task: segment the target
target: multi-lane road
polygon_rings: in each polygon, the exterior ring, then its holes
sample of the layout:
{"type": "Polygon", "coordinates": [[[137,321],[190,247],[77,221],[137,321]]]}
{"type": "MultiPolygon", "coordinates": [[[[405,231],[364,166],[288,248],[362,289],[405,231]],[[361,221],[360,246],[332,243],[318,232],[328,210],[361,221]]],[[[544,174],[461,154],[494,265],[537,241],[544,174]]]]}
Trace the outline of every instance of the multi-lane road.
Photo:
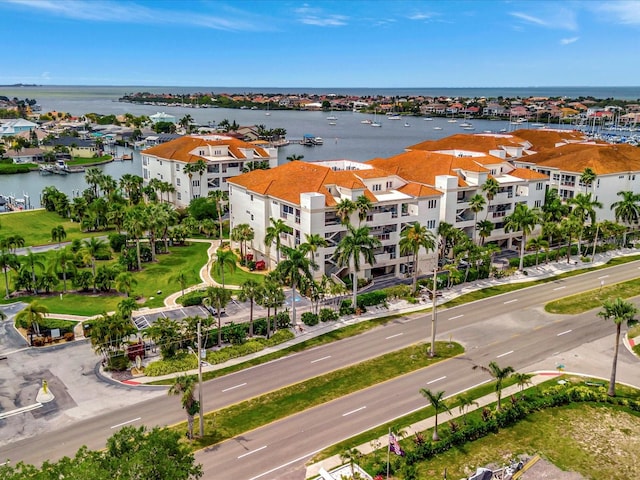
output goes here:
{"type": "MultiPolygon", "coordinates": [[[[521,370],[547,362],[546,369],[555,369],[554,358],[581,346],[609,336],[614,332],[612,325],[591,312],[576,316],[548,315],[542,305],[552,299],[599,287],[602,280],[609,284],[637,277],[640,273],[640,262],[628,264],[588,273],[449,309],[440,308],[438,318],[438,338],[444,340],[451,338],[465,346],[464,356],[400,377],[291,416],[199,452],[196,459],[203,464],[207,478],[233,479],[274,478],[304,478],[303,465],[316,450],[426,405],[418,390],[422,387],[445,391],[448,396],[489,380],[486,374],[471,368],[474,364],[487,365],[491,360],[521,370]]],[[[362,335],[309,350],[207,382],[204,392],[206,410],[214,410],[308,378],[430,338],[431,315],[418,315],[399,319],[362,335]]],[[[63,428],[3,446],[0,450],[0,458],[38,464],[46,458],[54,460],[64,455],[71,455],[83,444],[94,450],[103,447],[107,438],[123,425],[166,425],[182,421],[184,414],[175,398],[162,396],[119,410],[74,423],[63,428]]],[[[595,374],[608,371],[609,364],[591,364],[585,358],[583,371],[595,374]]],[[[619,380],[638,384],[637,378],[623,378],[627,370],[621,369],[619,380]]]]}

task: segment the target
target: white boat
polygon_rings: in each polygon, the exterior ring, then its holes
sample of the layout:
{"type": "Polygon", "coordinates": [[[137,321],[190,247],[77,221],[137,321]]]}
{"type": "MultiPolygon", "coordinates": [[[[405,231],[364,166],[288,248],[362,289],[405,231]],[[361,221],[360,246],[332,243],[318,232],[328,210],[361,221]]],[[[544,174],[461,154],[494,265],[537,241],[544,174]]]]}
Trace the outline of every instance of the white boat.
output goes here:
{"type": "Polygon", "coordinates": [[[364,124],[372,124],[372,121],[368,119],[364,119],[366,120],[363,120],[359,123],[364,124]]]}
{"type": "Polygon", "coordinates": [[[476,130],[474,129],[476,128],[471,125],[463,127],[464,130],[476,130]]]}
{"type": "Polygon", "coordinates": [[[422,120],[427,121],[431,121],[434,119],[430,117],[426,117],[422,120]]]}
{"type": "Polygon", "coordinates": [[[442,130],[442,127],[433,127],[434,130],[442,130]]]}
{"type": "Polygon", "coordinates": [[[411,125],[407,122],[405,122],[404,125],[404,127],[410,127],[411,125]]]}
{"type": "Polygon", "coordinates": [[[451,119],[450,120],[449,118],[448,123],[457,123],[457,120],[453,118],[451,119]]]}
{"type": "Polygon", "coordinates": [[[335,125],[338,123],[334,121],[330,121],[329,124],[330,125],[335,125]]]}
{"type": "Polygon", "coordinates": [[[377,122],[373,122],[369,125],[372,127],[381,127],[381,124],[377,122]]]}
{"type": "Polygon", "coordinates": [[[468,127],[472,126],[472,124],[468,122],[464,122],[460,124],[460,127],[468,127]]]}
{"type": "Polygon", "coordinates": [[[322,145],[323,143],[323,139],[320,137],[314,137],[313,141],[315,145],[322,145]]]}
{"type": "Polygon", "coordinates": [[[390,114],[392,115],[387,115],[387,118],[390,120],[401,120],[401,116],[396,114],[390,114]]]}
{"type": "Polygon", "coordinates": [[[331,115],[325,118],[328,120],[333,121],[337,120],[337,117],[333,115],[331,115]]]}

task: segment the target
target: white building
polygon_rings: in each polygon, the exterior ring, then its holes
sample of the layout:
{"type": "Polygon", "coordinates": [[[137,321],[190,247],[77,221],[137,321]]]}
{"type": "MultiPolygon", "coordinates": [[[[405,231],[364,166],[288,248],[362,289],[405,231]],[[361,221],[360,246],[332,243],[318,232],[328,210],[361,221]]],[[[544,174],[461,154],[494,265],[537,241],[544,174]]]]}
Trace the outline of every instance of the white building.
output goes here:
{"type": "Polygon", "coordinates": [[[161,122],[166,122],[175,124],[177,120],[175,116],[164,112],[157,112],[157,113],[149,116],[150,120],[155,124],[161,122]]]}
{"type": "Polygon", "coordinates": [[[145,187],[154,178],[172,185],[175,190],[170,196],[170,202],[179,207],[186,207],[193,198],[206,197],[209,191],[216,190],[228,191],[227,180],[238,175],[252,162],[263,162],[271,168],[277,166],[277,149],[242,141],[234,138],[220,135],[197,136],[189,135],[153,147],[141,152],[144,183],[145,187]],[[202,161],[207,168],[201,173],[197,172],[189,174],[184,171],[185,166],[202,161]]]}

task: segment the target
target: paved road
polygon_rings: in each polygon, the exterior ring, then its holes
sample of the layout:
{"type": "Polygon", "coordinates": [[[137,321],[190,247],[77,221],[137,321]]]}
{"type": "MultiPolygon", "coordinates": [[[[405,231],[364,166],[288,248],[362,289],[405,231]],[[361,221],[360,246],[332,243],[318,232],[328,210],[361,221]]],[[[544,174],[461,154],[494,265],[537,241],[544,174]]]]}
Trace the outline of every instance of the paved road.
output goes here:
{"type": "MultiPolygon", "coordinates": [[[[472,362],[486,364],[493,359],[520,369],[540,362],[552,363],[546,367],[554,369],[556,359],[570,365],[562,356],[584,344],[611,335],[611,326],[591,314],[565,319],[544,314],[541,305],[545,301],[598,285],[605,274],[607,283],[637,277],[639,263],[632,263],[524,290],[447,310],[442,309],[439,314],[439,338],[446,339],[451,335],[467,347],[467,360],[454,360],[337,400],[199,453],[197,458],[209,469],[225,464],[225,478],[250,478],[290,462],[287,468],[277,470],[264,478],[284,478],[288,471],[298,479],[303,460],[296,460],[313,450],[332,443],[413,408],[424,405],[424,400],[417,395],[417,389],[431,381],[430,387],[444,390],[450,394],[486,380],[480,373],[469,368],[472,362]],[[315,416],[320,408],[323,413],[319,417],[329,421],[323,424],[315,416]]],[[[338,367],[380,354],[429,337],[430,315],[398,320],[366,334],[312,350],[208,382],[205,391],[206,410],[212,410],[338,367]]],[[[83,443],[92,448],[102,448],[105,439],[123,424],[167,425],[184,419],[176,398],[163,396],[114,412],[71,424],[64,428],[0,448],[0,457],[37,463],[45,456],[51,459],[74,453],[83,443]]],[[[586,359],[578,370],[601,367],[586,359]]],[[[627,376],[626,368],[621,368],[620,380],[634,383],[627,376]]]]}

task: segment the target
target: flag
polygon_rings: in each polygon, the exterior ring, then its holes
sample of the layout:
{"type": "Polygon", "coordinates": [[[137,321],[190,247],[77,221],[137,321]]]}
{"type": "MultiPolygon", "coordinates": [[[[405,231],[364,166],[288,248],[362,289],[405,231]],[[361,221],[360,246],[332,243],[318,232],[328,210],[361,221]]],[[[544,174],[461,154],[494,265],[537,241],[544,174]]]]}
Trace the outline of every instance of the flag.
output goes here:
{"type": "Polygon", "coordinates": [[[389,437],[389,447],[390,451],[399,456],[404,456],[405,452],[403,451],[393,433],[390,432],[389,437]]]}

